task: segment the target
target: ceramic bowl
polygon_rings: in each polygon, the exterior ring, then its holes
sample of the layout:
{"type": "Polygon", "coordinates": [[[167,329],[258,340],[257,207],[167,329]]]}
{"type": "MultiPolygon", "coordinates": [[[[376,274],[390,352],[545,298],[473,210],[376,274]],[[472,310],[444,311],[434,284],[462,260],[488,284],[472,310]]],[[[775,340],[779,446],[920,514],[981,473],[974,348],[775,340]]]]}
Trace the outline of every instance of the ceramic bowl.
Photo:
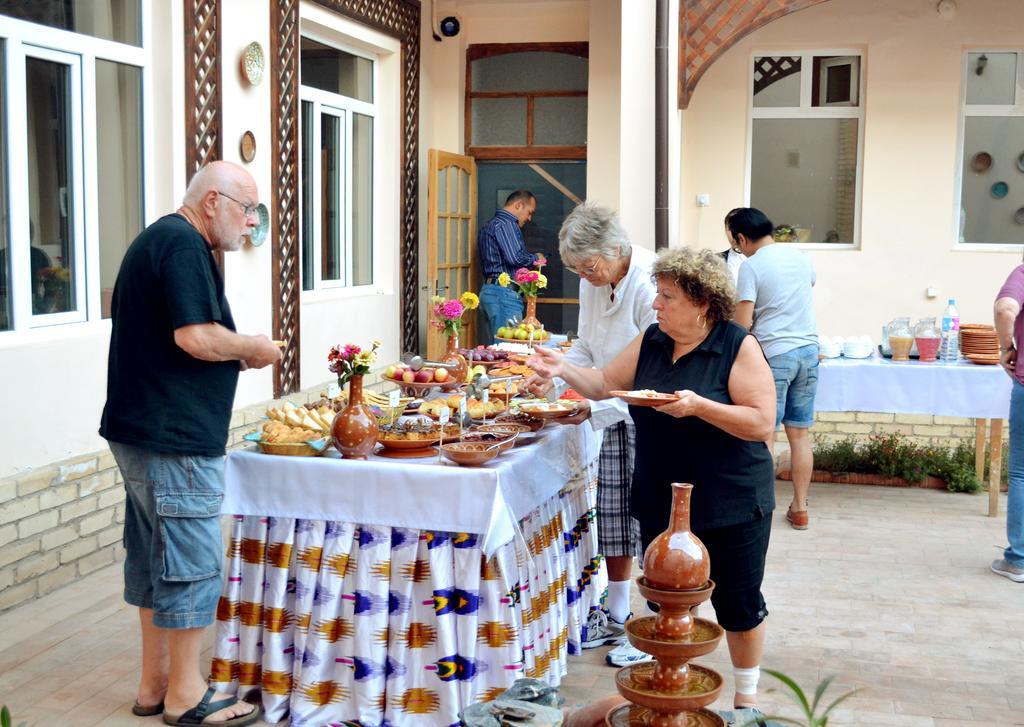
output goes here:
{"type": "Polygon", "coordinates": [[[1007,196],[1009,189],[1009,185],[1004,181],[1000,181],[993,184],[990,189],[991,196],[997,199],[1001,199],[1007,196]]]}
{"type": "Polygon", "coordinates": [[[443,455],[448,459],[462,466],[479,466],[496,457],[499,452],[499,445],[471,442],[455,442],[448,444],[443,444],[441,448],[443,455]]]}

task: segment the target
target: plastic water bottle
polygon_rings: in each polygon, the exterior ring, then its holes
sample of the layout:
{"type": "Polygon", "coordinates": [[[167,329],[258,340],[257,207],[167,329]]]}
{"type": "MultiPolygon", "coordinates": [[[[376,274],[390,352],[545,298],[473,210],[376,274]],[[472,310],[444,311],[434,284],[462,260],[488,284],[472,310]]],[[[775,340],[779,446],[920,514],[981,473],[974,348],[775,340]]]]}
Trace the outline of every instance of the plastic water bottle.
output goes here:
{"type": "Polygon", "coordinates": [[[955,299],[949,299],[942,316],[942,340],[939,354],[939,358],[944,361],[956,362],[959,357],[959,340],[960,316],[955,304],[955,299]]]}

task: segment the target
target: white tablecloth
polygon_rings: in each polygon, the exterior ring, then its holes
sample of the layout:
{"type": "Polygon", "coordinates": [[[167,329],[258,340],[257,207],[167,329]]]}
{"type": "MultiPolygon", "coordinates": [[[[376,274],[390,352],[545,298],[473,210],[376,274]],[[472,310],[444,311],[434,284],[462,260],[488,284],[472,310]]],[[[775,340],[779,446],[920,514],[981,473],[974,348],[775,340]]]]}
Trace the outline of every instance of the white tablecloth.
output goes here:
{"type": "Polygon", "coordinates": [[[366,461],[342,460],[333,449],[321,457],[304,458],[264,456],[253,449],[233,452],[227,457],[223,515],[265,515],[272,513],[275,517],[354,522],[368,525],[483,534],[482,550],[487,557],[514,538],[517,521],[558,492],[568,479],[571,463],[591,462],[601,445],[588,422],[578,426],[550,426],[543,428],[538,442],[528,447],[516,447],[481,467],[461,467],[445,459],[395,459],[372,456],[366,461]]]}
{"type": "Polygon", "coordinates": [[[821,412],[844,411],[915,413],[972,418],[1004,419],[1008,417],[1012,381],[1001,367],[976,365],[968,362],[950,363],[895,362],[876,356],[869,359],[826,359],[821,362],[814,409],[821,412]]]}

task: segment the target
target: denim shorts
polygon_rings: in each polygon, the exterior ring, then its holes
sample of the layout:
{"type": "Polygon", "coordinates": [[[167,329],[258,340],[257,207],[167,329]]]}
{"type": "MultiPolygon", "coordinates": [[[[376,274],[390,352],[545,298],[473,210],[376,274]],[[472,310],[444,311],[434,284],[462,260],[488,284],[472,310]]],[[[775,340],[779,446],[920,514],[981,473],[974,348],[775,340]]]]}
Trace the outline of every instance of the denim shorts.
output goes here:
{"type": "Polygon", "coordinates": [[[523,300],[513,288],[503,288],[499,285],[491,283],[483,286],[480,293],[480,303],[479,307],[482,325],[478,327],[478,338],[481,343],[492,343],[498,328],[506,326],[509,319],[513,317],[521,319],[524,313],[524,305],[523,300]]]}
{"type": "Polygon", "coordinates": [[[127,496],[123,542],[126,550],[124,599],[131,605],[153,610],[153,625],[173,629],[201,628],[212,624],[220,593],[223,549],[219,514],[223,497],[224,457],[185,456],[161,453],[111,441],[110,447],[124,478],[127,496]]]}
{"type": "Polygon", "coordinates": [[[768,358],[775,383],[777,395],[776,428],[780,422],[788,426],[799,428],[810,428],[814,420],[814,400],[817,386],[819,362],[817,344],[811,344],[768,358]]]}

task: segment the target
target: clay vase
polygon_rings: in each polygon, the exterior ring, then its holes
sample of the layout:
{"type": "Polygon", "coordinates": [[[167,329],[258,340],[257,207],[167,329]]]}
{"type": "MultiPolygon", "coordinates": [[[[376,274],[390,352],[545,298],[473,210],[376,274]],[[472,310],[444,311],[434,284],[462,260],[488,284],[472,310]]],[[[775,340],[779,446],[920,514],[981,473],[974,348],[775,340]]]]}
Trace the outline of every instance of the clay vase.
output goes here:
{"type": "Polygon", "coordinates": [[[527,324],[532,324],[539,329],[542,325],[536,316],[537,296],[524,296],[526,307],[526,311],[522,323],[527,324]]]}
{"type": "Polygon", "coordinates": [[[447,348],[441,360],[442,363],[453,364],[448,371],[450,384],[441,388],[453,388],[455,385],[463,383],[467,380],[468,367],[468,363],[465,357],[458,353],[459,343],[458,332],[449,334],[447,341],[447,348]]]}
{"type": "Polygon", "coordinates": [[[655,538],[644,552],[644,577],[650,586],[664,590],[687,590],[700,589],[707,584],[710,573],[710,561],[708,553],[702,542],[690,531],[690,497],[693,488],[692,484],[672,483],[673,496],[669,527],[655,538]]]}
{"type": "Polygon", "coordinates": [[[362,391],[363,375],[353,375],[349,383],[349,394],[347,406],[335,416],[331,430],[332,439],[336,448],[344,458],[355,459],[365,459],[374,449],[378,433],[378,423],[371,410],[363,404],[362,391]]]}

